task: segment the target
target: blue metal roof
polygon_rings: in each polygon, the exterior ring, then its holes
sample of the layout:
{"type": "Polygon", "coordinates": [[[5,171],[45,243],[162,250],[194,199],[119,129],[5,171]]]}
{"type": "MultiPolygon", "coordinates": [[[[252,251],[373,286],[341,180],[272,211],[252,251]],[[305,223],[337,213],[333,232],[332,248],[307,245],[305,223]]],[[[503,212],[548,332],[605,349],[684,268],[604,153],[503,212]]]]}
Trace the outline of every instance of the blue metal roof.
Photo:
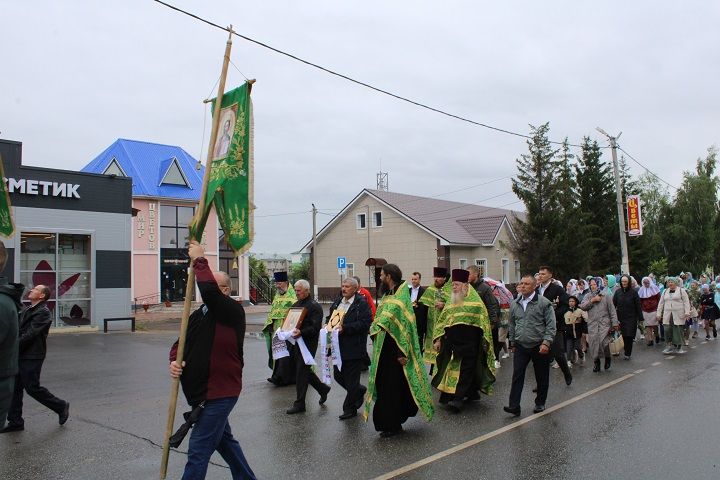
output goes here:
{"type": "Polygon", "coordinates": [[[125,173],[132,178],[132,185],[133,196],[142,196],[168,198],[182,200],[199,201],[201,192],[204,172],[204,165],[200,170],[196,170],[197,160],[190,155],[180,147],[126,139],[118,139],[104,151],[84,167],[80,171],[92,173],[103,173],[114,157],[125,173]],[[171,184],[159,184],[174,159],[177,159],[178,164],[189,184],[189,187],[171,184]]]}

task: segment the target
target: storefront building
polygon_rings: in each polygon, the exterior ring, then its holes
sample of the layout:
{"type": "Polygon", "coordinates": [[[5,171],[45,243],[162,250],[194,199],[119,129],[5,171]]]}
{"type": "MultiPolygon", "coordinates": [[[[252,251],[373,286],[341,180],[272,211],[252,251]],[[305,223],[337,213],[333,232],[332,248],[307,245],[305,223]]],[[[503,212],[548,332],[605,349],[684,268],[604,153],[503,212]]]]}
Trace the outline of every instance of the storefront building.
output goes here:
{"type": "MultiPolygon", "coordinates": [[[[135,214],[131,224],[132,248],[132,299],[139,304],[154,304],[167,301],[175,302],[184,300],[188,268],[187,246],[189,234],[188,225],[196,210],[202,190],[204,167],[180,147],[125,139],[119,139],[84,167],[82,171],[132,179],[132,207],[135,214]]],[[[211,268],[216,271],[219,266],[231,276],[234,295],[242,296],[243,288],[237,274],[243,267],[222,251],[222,232],[218,228],[217,218],[213,209],[210,215],[201,241],[211,268]]]]}
{"type": "Polygon", "coordinates": [[[4,166],[4,178],[9,192],[15,226],[14,237],[3,240],[9,255],[8,263],[2,274],[10,281],[24,284],[27,291],[40,283],[50,288],[51,296],[48,305],[53,313],[53,327],[102,326],[102,318],[127,316],[131,314],[131,249],[130,236],[132,212],[131,205],[131,183],[129,179],[63,170],[26,166],[22,165],[22,143],[0,139],[0,153],[4,166]]]}

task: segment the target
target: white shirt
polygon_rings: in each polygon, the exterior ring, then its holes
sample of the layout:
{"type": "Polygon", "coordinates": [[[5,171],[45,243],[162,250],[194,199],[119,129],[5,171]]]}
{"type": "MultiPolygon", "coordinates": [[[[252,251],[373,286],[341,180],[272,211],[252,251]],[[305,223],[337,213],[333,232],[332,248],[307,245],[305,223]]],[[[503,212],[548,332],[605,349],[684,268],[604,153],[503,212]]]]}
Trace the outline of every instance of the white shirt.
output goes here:
{"type": "Polygon", "coordinates": [[[418,287],[414,287],[411,285],[409,285],[411,296],[411,300],[412,302],[416,302],[418,298],[419,290],[419,285],[418,287]]]}
{"type": "Polygon", "coordinates": [[[549,285],[551,285],[552,281],[552,279],[545,284],[541,284],[539,290],[541,295],[544,295],[544,292],[549,285]]]}
{"type": "Polygon", "coordinates": [[[347,299],[343,297],[342,300],[338,306],[338,310],[346,312],[350,307],[354,301],[354,296],[349,299],[347,299]]]}
{"type": "Polygon", "coordinates": [[[534,298],[536,292],[534,290],[528,297],[522,296],[521,295],[520,303],[524,311],[526,311],[527,306],[530,301],[534,298]]]}

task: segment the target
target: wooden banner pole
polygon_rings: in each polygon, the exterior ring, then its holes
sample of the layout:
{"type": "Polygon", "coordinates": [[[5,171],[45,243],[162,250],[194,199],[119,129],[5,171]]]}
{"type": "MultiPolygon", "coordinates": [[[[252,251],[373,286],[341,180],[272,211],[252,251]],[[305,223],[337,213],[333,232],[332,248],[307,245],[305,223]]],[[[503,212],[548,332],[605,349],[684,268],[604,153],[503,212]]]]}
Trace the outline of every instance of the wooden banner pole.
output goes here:
{"type": "MultiPolygon", "coordinates": [[[[219,129],[220,114],[222,99],[224,94],[227,72],[229,66],[233,32],[231,24],[229,28],[229,35],[226,45],[222,70],[213,112],[213,119],[210,138],[210,145],[208,149],[202,190],[197,211],[194,216],[199,217],[205,211],[207,192],[212,164],[213,152],[219,129]]],[[[166,427],[164,438],[160,474],[160,480],[166,479],[169,456],[169,439],[173,432],[179,388],[179,378],[173,378],[172,380],[166,427]]],[[[195,285],[195,276],[191,265],[190,267],[187,280],[182,319],[180,329],[177,353],[177,362],[182,365],[189,316],[192,304],[192,298],[195,285]]],[[[200,239],[189,238],[191,241],[200,239]]]]}

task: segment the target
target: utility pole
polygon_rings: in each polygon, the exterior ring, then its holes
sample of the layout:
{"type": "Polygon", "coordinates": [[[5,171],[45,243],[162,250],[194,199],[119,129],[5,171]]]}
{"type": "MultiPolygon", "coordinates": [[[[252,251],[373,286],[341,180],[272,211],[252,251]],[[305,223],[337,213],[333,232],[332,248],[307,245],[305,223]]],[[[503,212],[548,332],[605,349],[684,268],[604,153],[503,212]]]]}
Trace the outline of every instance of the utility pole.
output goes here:
{"type": "MultiPolygon", "coordinates": [[[[370,241],[370,208],[369,203],[367,206],[366,204],[367,210],[367,218],[366,222],[367,232],[367,251],[368,259],[371,258],[370,241]]],[[[371,272],[369,267],[368,272],[368,288],[371,284],[371,272]]]]}
{"type": "Polygon", "coordinates": [[[316,237],[317,233],[316,228],[316,222],[317,210],[313,202],[312,205],[312,220],[313,224],[312,261],[312,273],[313,293],[313,297],[316,301],[318,297],[317,272],[316,262],[317,256],[316,245],[316,237]]]}
{"type": "Polygon", "coordinates": [[[622,195],[621,182],[617,157],[617,139],[622,135],[621,131],[615,138],[599,127],[597,127],[597,131],[606,136],[610,143],[613,161],[613,169],[615,181],[619,229],[620,236],[621,256],[621,274],[629,274],[629,258],[627,242],[625,212],[622,195]]]}

